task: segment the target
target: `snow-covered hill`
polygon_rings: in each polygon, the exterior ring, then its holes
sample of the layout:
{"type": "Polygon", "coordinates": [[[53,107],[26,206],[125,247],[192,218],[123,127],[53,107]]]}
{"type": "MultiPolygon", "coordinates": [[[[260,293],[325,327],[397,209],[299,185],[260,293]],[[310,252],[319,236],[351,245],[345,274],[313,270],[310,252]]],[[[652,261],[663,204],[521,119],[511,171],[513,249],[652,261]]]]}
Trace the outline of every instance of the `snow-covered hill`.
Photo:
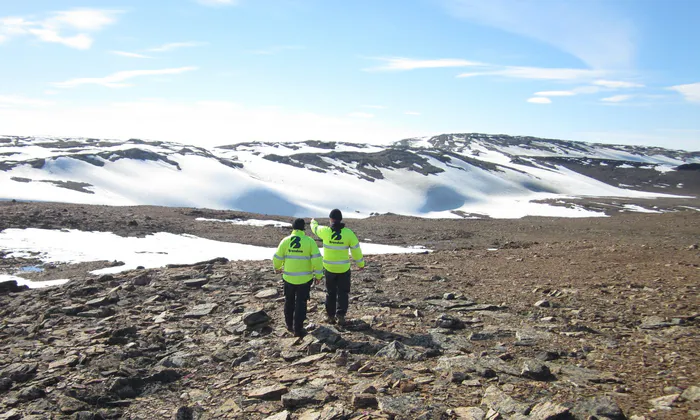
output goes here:
{"type": "Polygon", "coordinates": [[[32,200],[115,205],[152,205],[202,207],[294,216],[324,216],[330,208],[340,207],[349,218],[388,212],[425,217],[519,217],[530,215],[577,217],[596,215],[577,206],[555,206],[532,201],[565,197],[614,197],[649,198],[667,195],[694,195],[700,191],[700,153],[645,147],[610,145],[499,135],[471,134],[447,134],[430,138],[406,139],[389,146],[313,141],[294,143],[244,143],[208,149],[169,142],[123,141],[84,139],[31,138],[10,136],[0,137],[0,199],[32,200]]]}

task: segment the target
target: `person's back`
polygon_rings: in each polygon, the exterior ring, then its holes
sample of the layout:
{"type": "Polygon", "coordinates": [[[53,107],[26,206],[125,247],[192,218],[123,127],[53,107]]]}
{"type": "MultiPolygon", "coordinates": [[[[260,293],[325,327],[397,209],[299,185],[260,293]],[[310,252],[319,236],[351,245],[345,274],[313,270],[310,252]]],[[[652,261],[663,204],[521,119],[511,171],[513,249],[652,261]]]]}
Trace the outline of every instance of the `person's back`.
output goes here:
{"type": "Polygon", "coordinates": [[[285,304],[284,312],[287,328],[297,336],[304,335],[303,323],[306,317],[307,300],[309,299],[311,283],[313,278],[318,282],[322,276],[322,268],[321,255],[315,241],[304,233],[305,223],[303,219],[295,219],[292,234],[282,239],[273,257],[273,265],[276,272],[283,272],[285,304]]]}
{"type": "Polygon", "coordinates": [[[326,309],[329,322],[334,323],[336,319],[342,326],[344,322],[348,307],[350,286],[350,271],[351,265],[350,254],[360,270],[366,267],[359,241],[354,232],[342,223],[342,213],[337,208],[330,212],[330,226],[319,226],[318,222],[312,219],[311,224],[312,232],[323,241],[323,266],[326,278],[327,295],[326,300],[326,309]]]}

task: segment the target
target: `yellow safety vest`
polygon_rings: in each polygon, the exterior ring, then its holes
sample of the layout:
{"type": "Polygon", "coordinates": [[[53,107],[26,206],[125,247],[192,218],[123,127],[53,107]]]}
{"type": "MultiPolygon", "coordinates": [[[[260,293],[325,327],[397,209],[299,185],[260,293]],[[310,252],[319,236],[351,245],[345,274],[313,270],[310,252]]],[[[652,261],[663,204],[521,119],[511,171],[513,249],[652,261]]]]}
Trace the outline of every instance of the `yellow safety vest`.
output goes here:
{"type": "Polygon", "coordinates": [[[359,268],[365,267],[365,263],[359,241],[353,231],[348,228],[343,227],[340,231],[335,231],[327,226],[319,226],[317,221],[311,220],[311,231],[323,241],[323,268],[332,273],[343,273],[350,270],[350,266],[349,252],[359,268]]]}
{"type": "Polygon", "coordinates": [[[273,265],[276,271],[284,267],[283,275],[283,279],[289,283],[294,284],[303,284],[309,282],[315,275],[318,280],[323,277],[321,257],[317,244],[313,239],[305,235],[304,230],[293,230],[291,235],[284,238],[280,243],[273,257],[273,265]]]}

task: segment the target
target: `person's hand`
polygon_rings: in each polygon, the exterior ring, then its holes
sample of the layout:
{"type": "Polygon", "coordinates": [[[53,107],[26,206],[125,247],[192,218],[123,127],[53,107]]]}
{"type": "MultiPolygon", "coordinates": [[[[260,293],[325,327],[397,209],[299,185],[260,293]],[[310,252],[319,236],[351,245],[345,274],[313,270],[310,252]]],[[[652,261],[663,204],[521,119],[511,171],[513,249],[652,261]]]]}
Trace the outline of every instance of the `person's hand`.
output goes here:
{"type": "Polygon", "coordinates": [[[316,278],[314,281],[314,285],[319,285],[321,280],[320,278],[316,278]]]}
{"type": "Polygon", "coordinates": [[[365,266],[359,267],[358,268],[359,271],[363,271],[365,269],[366,265],[365,266]]]}
{"type": "Polygon", "coordinates": [[[281,274],[283,273],[283,269],[276,269],[273,271],[277,274],[281,274]]]}

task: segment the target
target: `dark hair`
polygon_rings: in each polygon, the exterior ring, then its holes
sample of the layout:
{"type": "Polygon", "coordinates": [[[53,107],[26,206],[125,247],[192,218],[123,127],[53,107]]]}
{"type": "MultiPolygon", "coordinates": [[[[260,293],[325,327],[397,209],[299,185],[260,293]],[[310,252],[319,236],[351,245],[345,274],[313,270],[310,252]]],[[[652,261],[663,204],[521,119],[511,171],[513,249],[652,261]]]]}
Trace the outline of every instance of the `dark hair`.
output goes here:
{"type": "Polygon", "coordinates": [[[294,220],[293,225],[293,229],[298,230],[304,230],[305,228],[305,220],[301,218],[298,218],[294,220]]]}
{"type": "Polygon", "coordinates": [[[341,221],[343,217],[342,214],[342,212],[338,209],[334,209],[330,212],[329,217],[329,218],[334,220],[341,221]]]}

